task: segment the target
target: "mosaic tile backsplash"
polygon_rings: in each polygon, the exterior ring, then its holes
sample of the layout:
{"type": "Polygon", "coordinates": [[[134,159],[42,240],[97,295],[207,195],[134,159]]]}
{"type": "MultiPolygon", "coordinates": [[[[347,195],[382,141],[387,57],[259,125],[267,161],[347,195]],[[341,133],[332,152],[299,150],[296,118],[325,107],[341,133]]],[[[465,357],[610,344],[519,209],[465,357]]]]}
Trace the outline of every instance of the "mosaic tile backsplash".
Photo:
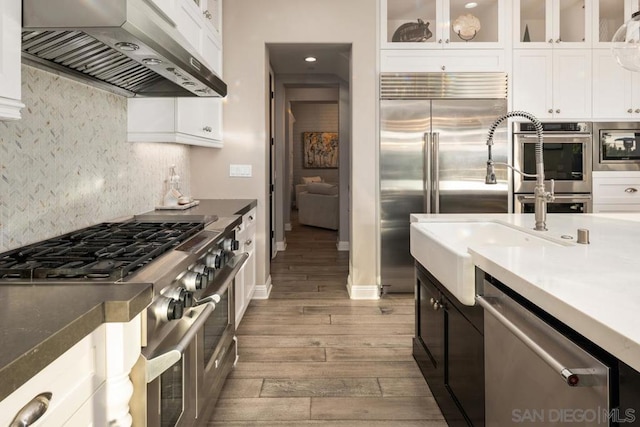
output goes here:
{"type": "Polygon", "coordinates": [[[22,65],[22,100],[26,106],[22,111],[22,120],[0,122],[0,252],[104,221],[151,210],[162,202],[170,166],[174,164],[182,180],[183,193],[189,195],[189,147],[176,144],[130,143],[126,141],[127,117],[127,99],[32,67],[22,65]]]}

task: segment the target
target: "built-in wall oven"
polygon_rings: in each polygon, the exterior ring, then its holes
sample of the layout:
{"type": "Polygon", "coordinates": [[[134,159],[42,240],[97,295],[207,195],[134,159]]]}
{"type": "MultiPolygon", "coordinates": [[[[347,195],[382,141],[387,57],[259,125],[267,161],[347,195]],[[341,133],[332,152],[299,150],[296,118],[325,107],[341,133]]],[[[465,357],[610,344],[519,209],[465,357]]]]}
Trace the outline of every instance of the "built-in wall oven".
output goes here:
{"type": "Polygon", "coordinates": [[[593,147],[593,170],[600,171],[640,171],[640,123],[636,122],[598,122],[593,125],[594,144],[593,147]]]}
{"type": "MultiPolygon", "coordinates": [[[[592,124],[588,122],[543,122],[543,152],[545,180],[554,180],[555,200],[547,205],[549,213],[586,213],[592,211],[591,193],[592,189],[592,124]]],[[[513,129],[513,163],[515,168],[527,174],[536,174],[535,149],[537,134],[532,123],[516,122],[513,129]]],[[[536,178],[519,174],[514,171],[513,176],[514,200],[514,213],[528,213],[533,212],[536,178]]]]}

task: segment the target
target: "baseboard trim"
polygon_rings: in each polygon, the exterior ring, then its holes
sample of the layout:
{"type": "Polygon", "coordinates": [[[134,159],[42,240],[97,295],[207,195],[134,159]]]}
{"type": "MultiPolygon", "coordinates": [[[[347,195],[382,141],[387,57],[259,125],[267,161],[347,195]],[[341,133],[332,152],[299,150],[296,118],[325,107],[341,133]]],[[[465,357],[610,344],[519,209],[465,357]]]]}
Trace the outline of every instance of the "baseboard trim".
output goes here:
{"type": "Polygon", "coordinates": [[[287,231],[292,231],[292,227],[291,223],[285,223],[284,226],[284,230],[287,231]]]}
{"type": "Polygon", "coordinates": [[[286,251],[286,247],[287,247],[286,241],[278,241],[280,242],[276,242],[276,250],[279,251],[286,251]]]}
{"type": "Polygon", "coordinates": [[[354,300],[380,300],[380,293],[378,285],[364,285],[354,286],[351,282],[351,276],[349,275],[347,279],[347,288],[350,298],[354,300]]]}
{"type": "Polygon", "coordinates": [[[338,251],[349,251],[350,249],[350,242],[348,241],[338,241],[337,245],[336,246],[338,251]]]}
{"type": "Polygon", "coordinates": [[[271,291],[272,289],[272,285],[271,276],[269,275],[265,284],[263,285],[257,285],[253,294],[252,300],[253,299],[268,299],[271,291]]]}

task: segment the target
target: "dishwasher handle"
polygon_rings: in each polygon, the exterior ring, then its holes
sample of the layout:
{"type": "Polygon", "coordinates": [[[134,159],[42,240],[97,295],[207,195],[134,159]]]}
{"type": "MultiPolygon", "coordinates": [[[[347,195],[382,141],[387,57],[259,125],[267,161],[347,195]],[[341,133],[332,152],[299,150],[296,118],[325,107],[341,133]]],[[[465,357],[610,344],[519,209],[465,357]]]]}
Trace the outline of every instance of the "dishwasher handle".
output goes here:
{"type": "MultiPolygon", "coordinates": [[[[579,375],[563,365],[556,359],[528,336],[497,309],[486,299],[481,296],[476,296],[475,301],[487,312],[495,318],[512,333],[549,366],[561,376],[568,386],[574,387],[579,386],[585,386],[589,385],[590,381],[581,381],[581,375],[579,375]]],[[[587,370],[579,370],[584,373],[587,370]]]]}

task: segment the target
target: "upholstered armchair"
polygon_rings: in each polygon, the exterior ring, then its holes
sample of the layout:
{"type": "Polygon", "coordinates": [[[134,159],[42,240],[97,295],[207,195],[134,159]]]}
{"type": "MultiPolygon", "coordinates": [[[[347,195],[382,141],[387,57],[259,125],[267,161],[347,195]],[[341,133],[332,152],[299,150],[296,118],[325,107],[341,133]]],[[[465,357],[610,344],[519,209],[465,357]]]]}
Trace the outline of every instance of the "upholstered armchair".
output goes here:
{"type": "Polygon", "coordinates": [[[297,198],[298,214],[298,221],[301,224],[337,230],[339,226],[339,201],[338,186],[335,184],[318,182],[306,184],[306,191],[301,191],[297,198]]]}

